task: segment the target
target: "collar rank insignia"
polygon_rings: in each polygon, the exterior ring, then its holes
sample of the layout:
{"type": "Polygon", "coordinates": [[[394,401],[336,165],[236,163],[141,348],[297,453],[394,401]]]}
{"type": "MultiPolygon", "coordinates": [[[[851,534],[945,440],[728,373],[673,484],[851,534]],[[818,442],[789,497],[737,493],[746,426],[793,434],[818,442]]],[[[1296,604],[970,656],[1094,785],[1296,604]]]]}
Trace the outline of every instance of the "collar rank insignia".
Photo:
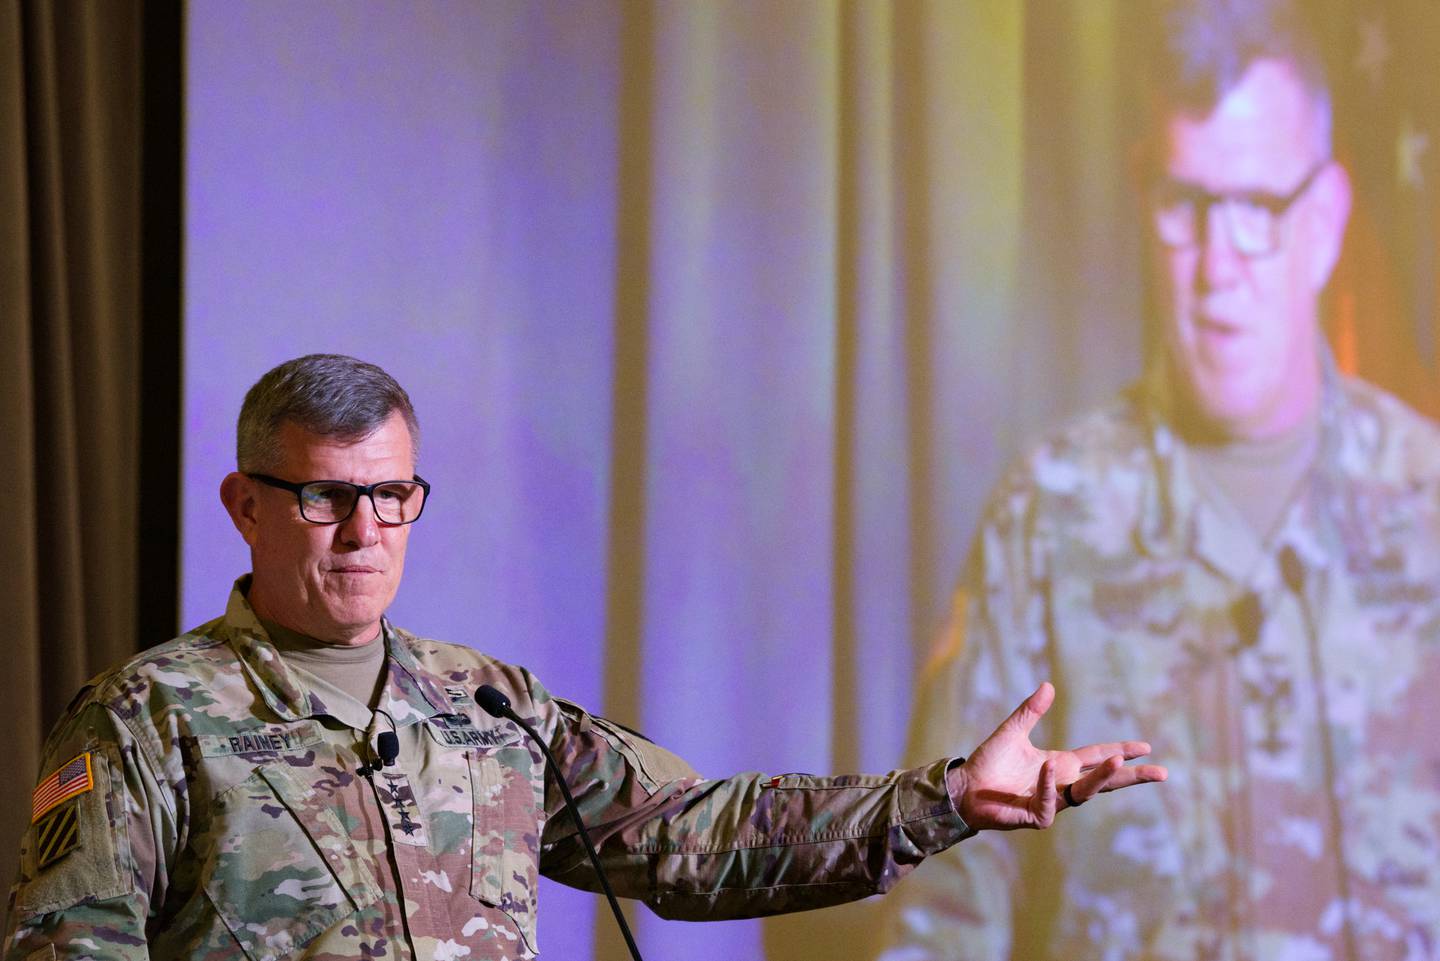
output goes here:
{"type": "Polygon", "coordinates": [[[445,692],[452,704],[464,704],[470,702],[470,696],[464,688],[459,686],[445,686],[445,692]]]}

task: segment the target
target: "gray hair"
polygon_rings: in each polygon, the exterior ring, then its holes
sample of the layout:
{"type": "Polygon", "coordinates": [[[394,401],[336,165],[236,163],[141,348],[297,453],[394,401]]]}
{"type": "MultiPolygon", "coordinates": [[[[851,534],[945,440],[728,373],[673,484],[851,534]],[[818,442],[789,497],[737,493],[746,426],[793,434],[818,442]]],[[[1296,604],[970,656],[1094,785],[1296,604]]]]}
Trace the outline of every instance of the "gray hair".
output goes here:
{"type": "Polygon", "coordinates": [[[375,432],[395,411],[401,414],[409,430],[413,457],[419,458],[419,425],[408,394],[392,376],[378,366],[351,357],[337,354],[311,354],[282,363],[264,374],[246,393],[237,424],[237,466],[243,472],[268,472],[276,470],[281,460],[280,432],[286,421],[311,433],[347,442],[358,441],[375,432]]]}
{"type": "Polygon", "coordinates": [[[1238,85],[1249,67],[1261,59],[1283,62],[1292,68],[1315,108],[1315,145],[1320,157],[1329,156],[1332,133],[1331,98],[1324,56],[1307,5],[1299,0],[1173,0],[1151,8],[1147,86],[1153,97],[1151,122],[1177,113],[1202,118],[1210,114],[1222,98],[1238,85]]]}

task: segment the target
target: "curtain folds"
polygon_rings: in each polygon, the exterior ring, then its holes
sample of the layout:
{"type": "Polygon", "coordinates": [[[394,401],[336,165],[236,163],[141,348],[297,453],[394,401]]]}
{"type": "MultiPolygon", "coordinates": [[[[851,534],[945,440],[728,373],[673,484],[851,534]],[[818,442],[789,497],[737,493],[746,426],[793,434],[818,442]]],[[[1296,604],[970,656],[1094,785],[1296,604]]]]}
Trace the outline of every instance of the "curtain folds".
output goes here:
{"type": "MultiPolygon", "coordinates": [[[[0,672],[0,703],[6,704],[9,786],[0,796],[0,877],[14,877],[18,837],[29,816],[29,790],[44,735],[85,679],[136,650],[139,454],[141,217],[142,9],[138,3],[58,4],[0,1],[0,237],[0,445],[7,508],[0,549],[6,569],[0,581],[0,615],[10,633],[6,669],[0,672]]],[[[173,581],[173,568],[157,574],[173,581]]]]}

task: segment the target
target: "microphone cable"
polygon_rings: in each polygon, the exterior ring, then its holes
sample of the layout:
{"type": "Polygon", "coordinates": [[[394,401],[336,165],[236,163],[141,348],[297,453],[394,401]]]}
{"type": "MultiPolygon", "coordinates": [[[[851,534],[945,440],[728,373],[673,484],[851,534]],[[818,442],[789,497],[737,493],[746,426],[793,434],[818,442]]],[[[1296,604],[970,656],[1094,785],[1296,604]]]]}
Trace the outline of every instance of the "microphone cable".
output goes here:
{"type": "Polygon", "coordinates": [[[602,866],[570,790],[548,745],[529,724],[515,713],[507,696],[490,685],[482,685],[476,691],[475,700],[480,707],[495,718],[509,720],[518,725],[541,750],[560,790],[584,847],[634,961],[642,961],[641,955],[602,866]]]}

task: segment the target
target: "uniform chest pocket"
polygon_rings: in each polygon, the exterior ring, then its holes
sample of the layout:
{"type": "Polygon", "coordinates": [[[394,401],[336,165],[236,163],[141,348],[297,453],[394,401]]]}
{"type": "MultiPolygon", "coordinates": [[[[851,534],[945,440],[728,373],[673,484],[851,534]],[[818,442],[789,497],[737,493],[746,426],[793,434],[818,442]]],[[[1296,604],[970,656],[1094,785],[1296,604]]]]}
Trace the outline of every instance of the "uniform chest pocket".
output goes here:
{"type": "Polygon", "coordinates": [[[514,920],[535,951],[535,914],[541,832],[545,823],[543,766],[536,763],[526,747],[517,746],[469,752],[473,803],[473,833],[471,895],[502,910],[514,920]]]}
{"type": "Polygon", "coordinates": [[[213,803],[213,842],[205,870],[205,893],[246,956],[256,961],[277,961],[294,953],[342,918],[376,901],[381,896],[371,873],[327,797],[300,782],[279,763],[259,767],[250,777],[219,795],[213,803]]]}
{"type": "Polygon", "coordinates": [[[1092,612],[1107,631],[1129,631],[1150,635],[1170,635],[1179,628],[1186,610],[1186,597],[1183,578],[1178,571],[1143,571],[1109,579],[1103,578],[1064,585],[1062,597],[1080,610],[1092,612]]]}

